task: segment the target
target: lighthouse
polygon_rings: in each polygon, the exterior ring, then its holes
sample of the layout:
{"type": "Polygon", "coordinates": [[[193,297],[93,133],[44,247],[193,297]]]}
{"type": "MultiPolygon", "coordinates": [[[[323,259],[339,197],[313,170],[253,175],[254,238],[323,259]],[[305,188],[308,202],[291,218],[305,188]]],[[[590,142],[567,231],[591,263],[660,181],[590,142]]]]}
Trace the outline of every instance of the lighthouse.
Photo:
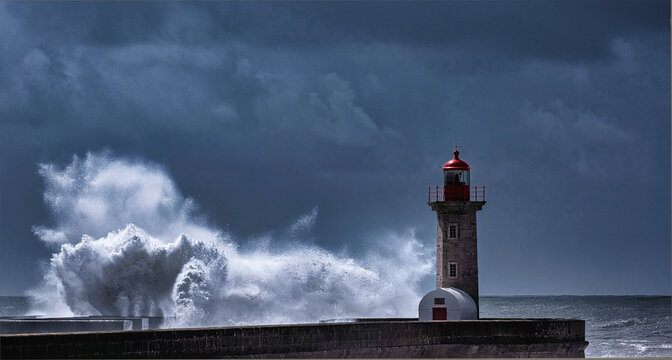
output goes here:
{"type": "Polygon", "coordinates": [[[454,320],[478,318],[479,289],[478,284],[477,231],[476,213],[481,210],[485,204],[485,186],[472,187],[470,183],[470,165],[459,157],[460,153],[455,145],[454,158],[443,165],[443,186],[429,187],[428,204],[437,215],[437,248],[436,289],[423,297],[419,307],[419,320],[454,320]]]}

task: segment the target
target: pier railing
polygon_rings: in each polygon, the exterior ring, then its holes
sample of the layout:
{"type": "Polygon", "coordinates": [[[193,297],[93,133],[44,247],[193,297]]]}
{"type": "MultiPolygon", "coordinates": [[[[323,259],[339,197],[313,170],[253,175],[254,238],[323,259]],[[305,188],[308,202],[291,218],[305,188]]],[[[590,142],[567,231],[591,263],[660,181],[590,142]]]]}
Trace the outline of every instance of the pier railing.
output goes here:
{"type": "MultiPolygon", "coordinates": [[[[433,202],[444,201],[444,186],[430,186],[428,193],[428,202],[433,202]]],[[[485,186],[470,186],[470,201],[485,201],[485,186]]]]}

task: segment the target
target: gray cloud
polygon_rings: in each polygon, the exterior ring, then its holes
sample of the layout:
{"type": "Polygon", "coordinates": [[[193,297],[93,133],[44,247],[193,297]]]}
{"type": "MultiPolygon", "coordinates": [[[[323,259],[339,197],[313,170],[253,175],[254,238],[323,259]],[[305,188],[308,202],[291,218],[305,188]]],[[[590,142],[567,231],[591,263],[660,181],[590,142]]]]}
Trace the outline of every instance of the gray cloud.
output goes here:
{"type": "MultiPolygon", "coordinates": [[[[3,271],[13,266],[31,275],[27,283],[40,276],[31,264],[48,255],[30,232],[31,225],[49,223],[40,197],[44,187],[37,174],[37,163],[65,164],[74,155],[107,148],[124,157],[147,159],[167,167],[186,196],[194,198],[210,221],[246,238],[285,227],[318,204],[321,218],[315,225],[315,242],[330,249],[368,250],[376,247],[375,235],[387,230],[406,231],[411,228],[430,246],[436,226],[424,202],[426,187],[440,181],[438,167],[448,159],[454,135],[459,136],[465,158],[473,165],[473,182],[488,185],[491,200],[479,220],[485,293],[496,293],[515,285],[488,281],[502,264],[496,254],[519,265],[518,274],[529,270],[515,256],[548,258],[548,277],[564,277],[557,254],[572,255],[572,246],[587,244],[592,255],[605,245],[600,239],[609,238],[622,249],[619,255],[635,250],[628,240],[640,236],[635,229],[611,231],[611,224],[633,220],[617,209],[624,193],[640,194],[644,187],[657,190],[642,194],[635,221],[646,224],[650,246],[646,271],[655,272],[670,265],[664,248],[669,237],[669,208],[656,199],[669,193],[669,4],[661,1],[516,2],[254,3],[9,3],[0,5],[0,145],[2,174],[13,174],[0,182],[3,271]],[[638,163],[635,181],[620,172],[623,163],[638,163]],[[598,214],[589,224],[580,217],[565,218],[571,212],[598,214]],[[553,231],[556,217],[566,225],[563,238],[553,231]],[[518,254],[500,249],[497,244],[522,251],[518,254]],[[530,241],[535,236],[544,237],[545,243],[530,241]]],[[[599,281],[600,292],[623,288],[615,282],[599,281]]],[[[670,284],[661,277],[650,282],[661,290],[670,284]]],[[[596,269],[596,279],[618,276],[596,269]]],[[[605,270],[619,259],[615,256],[604,260],[605,270]]],[[[567,292],[591,292],[580,285],[567,292]]],[[[577,266],[584,266],[592,259],[579,258],[577,266]]]]}

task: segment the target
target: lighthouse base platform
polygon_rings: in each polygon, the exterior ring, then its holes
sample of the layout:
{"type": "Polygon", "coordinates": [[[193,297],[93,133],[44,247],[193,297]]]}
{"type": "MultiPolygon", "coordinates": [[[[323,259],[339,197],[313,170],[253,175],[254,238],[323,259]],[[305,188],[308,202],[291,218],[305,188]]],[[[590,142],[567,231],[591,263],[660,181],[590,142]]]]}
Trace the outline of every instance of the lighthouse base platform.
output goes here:
{"type": "Polygon", "coordinates": [[[535,357],[584,357],[584,350],[588,344],[585,340],[585,324],[584,320],[560,319],[491,319],[448,321],[418,321],[414,319],[363,319],[353,322],[205,328],[34,334],[0,335],[1,358],[232,358],[447,358],[470,357],[474,358],[535,357]]]}

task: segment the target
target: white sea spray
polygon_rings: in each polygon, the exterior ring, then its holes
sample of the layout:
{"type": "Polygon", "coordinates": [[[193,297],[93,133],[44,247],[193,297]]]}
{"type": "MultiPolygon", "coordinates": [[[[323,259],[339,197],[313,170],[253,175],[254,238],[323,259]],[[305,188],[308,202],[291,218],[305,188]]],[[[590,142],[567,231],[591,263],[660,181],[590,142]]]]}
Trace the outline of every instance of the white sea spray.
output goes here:
{"type": "Polygon", "coordinates": [[[30,294],[37,300],[31,312],[47,315],[141,315],[167,316],[169,326],[187,326],[309,322],[332,318],[414,316],[420,296],[417,284],[432,272],[431,249],[424,249],[411,230],[402,234],[385,234],[377,251],[355,258],[342,254],[336,254],[300,240],[317,222],[318,207],[301,216],[280,237],[261,240],[260,246],[242,250],[232,237],[194,215],[197,211],[193,201],[182,196],[165,170],[154,164],[117,158],[107,153],[88,153],[83,160],[77,157],[63,169],[50,164],[40,166],[40,174],[46,179],[45,201],[54,215],[55,225],[34,227],[34,232],[44,243],[54,249],[43,283],[30,294]],[[263,243],[273,242],[284,245],[269,247],[263,243]]]}

